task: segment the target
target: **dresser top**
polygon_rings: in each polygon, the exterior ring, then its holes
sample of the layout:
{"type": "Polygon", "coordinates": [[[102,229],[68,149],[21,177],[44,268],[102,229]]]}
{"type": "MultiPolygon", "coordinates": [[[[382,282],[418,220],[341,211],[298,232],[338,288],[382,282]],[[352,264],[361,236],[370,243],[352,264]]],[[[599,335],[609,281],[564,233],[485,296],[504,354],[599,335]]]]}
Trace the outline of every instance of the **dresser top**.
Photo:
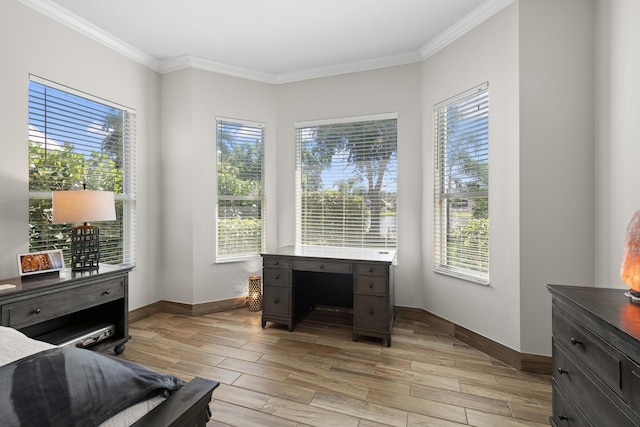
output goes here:
{"type": "Polygon", "coordinates": [[[98,276],[102,277],[106,277],[112,274],[116,274],[132,270],[135,266],[131,264],[112,265],[108,264],[100,264],[100,268],[97,270],[74,272],[69,268],[65,268],[57,272],[17,277],[6,279],[0,279],[0,284],[10,284],[15,285],[15,288],[0,290],[0,297],[4,297],[19,293],[35,292],[45,287],[80,281],[98,276]]]}
{"type": "Polygon", "coordinates": [[[640,340],[640,304],[633,303],[623,294],[629,288],[623,289],[602,288],[559,285],[548,285],[549,290],[554,297],[562,298],[567,302],[576,304],[585,310],[600,318],[612,326],[637,339],[640,340]]]}
{"type": "Polygon", "coordinates": [[[331,247],[309,246],[296,246],[292,245],[281,247],[273,251],[269,251],[262,254],[263,255],[284,256],[310,258],[315,258],[334,259],[352,261],[363,261],[393,263],[397,251],[395,249],[381,248],[349,248],[331,247]]]}

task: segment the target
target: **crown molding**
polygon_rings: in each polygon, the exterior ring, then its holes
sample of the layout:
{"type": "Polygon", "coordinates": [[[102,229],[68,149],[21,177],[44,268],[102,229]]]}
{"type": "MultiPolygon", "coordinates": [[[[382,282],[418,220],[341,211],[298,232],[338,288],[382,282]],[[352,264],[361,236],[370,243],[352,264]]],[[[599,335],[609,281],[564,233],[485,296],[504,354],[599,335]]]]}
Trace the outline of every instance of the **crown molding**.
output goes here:
{"type": "Polygon", "coordinates": [[[160,62],[158,72],[164,74],[188,68],[192,68],[224,74],[247,79],[271,84],[275,83],[275,77],[273,74],[254,71],[252,70],[233,66],[190,55],[182,55],[184,56],[166,59],[160,62]]]}
{"type": "Polygon", "coordinates": [[[282,84],[294,82],[357,72],[421,62],[422,60],[419,52],[413,52],[405,54],[376,59],[307,70],[297,72],[276,74],[264,73],[225,64],[190,55],[186,55],[161,61],[158,71],[163,74],[184,69],[191,68],[214,72],[271,84],[282,84]]]}
{"type": "Polygon", "coordinates": [[[409,64],[423,61],[448,45],[516,0],[488,0],[472,11],[418,51],[394,56],[287,73],[271,74],[229,65],[189,55],[162,60],[157,59],[136,48],[49,0],[17,0],[25,5],[92,39],[134,61],[159,73],[163,74],[188,68],[200,69],[271,84],[282,84],[306,80],[409,64]]]}
{"type": "Polygon", "coordinates": [[[442,33],[421,48],[420,52],[423,60],[425,60],[468,32],[515,1],[516,0],[488,0],[466,15],[455,23],[442,33]]]}
{"type": "Polygon", "coordinates": [[[158,60],[136,48],[89,22],[65,9],[49,0],[17,0],[25,5],[62,24],[69,28],[78,32],[127,57],[155,71],[158,71],[160,64],[158,60]]]}
{"type": "Polygon", "coordinates": [[[421,62],[423,61],[419,51],[370,60],[360,61],[332,66],[313,69],[289,73],[283,73],[275,75],[275,84],[281,84],[332,76],[372,70],[421,62]]]}

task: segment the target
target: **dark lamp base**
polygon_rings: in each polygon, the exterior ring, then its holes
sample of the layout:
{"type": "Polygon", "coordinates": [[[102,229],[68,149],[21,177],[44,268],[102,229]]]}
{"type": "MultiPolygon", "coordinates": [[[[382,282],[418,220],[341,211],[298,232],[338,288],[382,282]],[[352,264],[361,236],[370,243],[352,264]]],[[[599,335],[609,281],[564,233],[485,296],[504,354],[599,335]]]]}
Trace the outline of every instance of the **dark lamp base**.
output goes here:
{"type": "Polygon", "coordinates": [[[98,270],[100,257],[99,242],[99,228],[89,225],[74,227],[71,232],[71,271],[83,271],[98,270]]]}

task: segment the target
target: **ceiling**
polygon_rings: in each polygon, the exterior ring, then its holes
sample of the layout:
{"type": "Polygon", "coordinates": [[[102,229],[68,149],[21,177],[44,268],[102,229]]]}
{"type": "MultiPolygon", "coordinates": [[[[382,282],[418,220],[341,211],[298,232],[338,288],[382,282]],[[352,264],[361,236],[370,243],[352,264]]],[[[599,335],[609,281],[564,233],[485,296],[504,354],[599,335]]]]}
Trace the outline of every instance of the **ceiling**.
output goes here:
{"type": "Polygon", "coordinates": [[[108,0],[18,0],[29,6],[161,73],[189,67],[200,68],[271,83],[281,83],[410,63],[420,62],[506,6],[514,0],[108,0]]]}

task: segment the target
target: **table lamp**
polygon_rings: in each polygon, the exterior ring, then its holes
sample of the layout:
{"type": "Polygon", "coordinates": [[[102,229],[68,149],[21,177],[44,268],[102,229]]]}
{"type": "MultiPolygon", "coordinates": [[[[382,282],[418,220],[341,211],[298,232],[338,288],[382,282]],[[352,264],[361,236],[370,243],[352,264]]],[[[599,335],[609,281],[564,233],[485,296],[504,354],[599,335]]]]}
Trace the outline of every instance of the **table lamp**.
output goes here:
{"type": "Polygon", "coordinates": [[[634,303],[640,303],[640,209],[634,213],[630,222],[627,228],[627,233],[624,246],[623,257],[620,267],[620,279],[631,289],[624,294],[634,303]]]}
{"type": "Polygon", "coordinates": [[[82,271],[95,270],[99,269],[100,254],[99,229],[88,222],[116,220],[115,210],[114,193],[106,191],[72,190],[70,191],[54,191],[52,200],[53,216],[53,223],[56,224],[81,222],[83,225],[71,228],[71,271],[82,271]]]}

